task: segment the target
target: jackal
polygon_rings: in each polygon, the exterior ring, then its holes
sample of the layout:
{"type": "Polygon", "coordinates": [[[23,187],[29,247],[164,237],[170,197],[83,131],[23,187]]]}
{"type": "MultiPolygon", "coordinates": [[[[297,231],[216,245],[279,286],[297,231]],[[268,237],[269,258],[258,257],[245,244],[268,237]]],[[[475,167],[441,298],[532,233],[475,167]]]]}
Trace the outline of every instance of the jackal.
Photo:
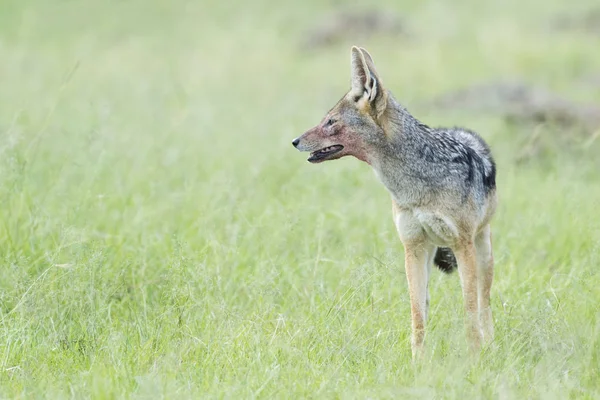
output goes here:
{"type": "Polygon", "coordinates": [[[462,287],[466,317],[467,337],[471,348],[477,350],[483,340],[488,341],[493,338],[493,322],[490,304],[490,293],[493,277],[493,261],[490,222],[496,207],[496,167],[489,148],[482,138],[472,131],[461,128],[432,128],[420,122],[403,107],[383,85],[370,54],[363,48],[351,47],[351,89],[327,114],[319,124],[294,140],[293,144],[298,150],[311,152],[308,161],[314,164],[350,155],[369,164],[391,195],[394,221],[405,250],[405,266],[411,304],[412,335],[411,340],[413,358],[422,351],[429,304],[428,284],[432,263],[448,273],[457,267],[462,287]]]}

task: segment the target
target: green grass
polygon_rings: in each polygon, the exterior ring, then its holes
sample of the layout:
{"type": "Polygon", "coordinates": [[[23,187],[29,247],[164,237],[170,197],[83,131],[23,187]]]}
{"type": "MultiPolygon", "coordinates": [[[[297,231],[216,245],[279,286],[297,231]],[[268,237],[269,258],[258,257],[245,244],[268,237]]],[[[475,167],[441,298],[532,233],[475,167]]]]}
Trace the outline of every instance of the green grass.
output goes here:
{"type": "Polygon", "coordinates": [[[497,341],[477,359],[468,359],[462,323],[462,299],[457,275],[433,274],[432,307],[425,358],[419,365],[410,363],[410,318],[402,248],[392,224],[389,196],[368,167],[352,159],[312,166],[289,144],[293,138],[317,122],[349,86],[349,44],[308,52],[299,49],[304,29],[335,7],[315,0],[286,5],[276,1],[221,2],[2,0],[0,14],[0,398],[515,398],[600,398],[600,145],[574,136],[566,141],[548,131],[541,141],[542,150],[525,164],[515,162],[533,130],[508,125],[490,116],[425,112],[410,106],[437,94],[481,80],[517,77],[564,92],[576,99],[598,100],[597,91],[570,84],[578,75],[600,71],[599,39],[576,33],[549,34],[544,26],[548,18],[566,11],[585,10],[593,1],[563,3],[538,0],[497,2],[383,2],[381,6],[407,16],[418,41],[374,37],[363,43],[373,55],[386,85],[426,123],[468,125],[489,140],[498,161],[499,210],[493,224],[496,276],[492,292],[497,341]]]}

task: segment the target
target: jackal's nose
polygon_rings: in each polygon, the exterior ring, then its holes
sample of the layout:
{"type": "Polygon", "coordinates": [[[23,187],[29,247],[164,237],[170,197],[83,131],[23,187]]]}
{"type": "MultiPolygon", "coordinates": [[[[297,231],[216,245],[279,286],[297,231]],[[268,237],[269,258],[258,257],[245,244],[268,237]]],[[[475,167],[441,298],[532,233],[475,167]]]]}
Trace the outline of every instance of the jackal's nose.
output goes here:
{"type": "Polygon", "coordinates": [[[294,139],[292,143],[294,147],[297,147],[300,141],[300,140],[301,139],[298,138],[294,139]]]}

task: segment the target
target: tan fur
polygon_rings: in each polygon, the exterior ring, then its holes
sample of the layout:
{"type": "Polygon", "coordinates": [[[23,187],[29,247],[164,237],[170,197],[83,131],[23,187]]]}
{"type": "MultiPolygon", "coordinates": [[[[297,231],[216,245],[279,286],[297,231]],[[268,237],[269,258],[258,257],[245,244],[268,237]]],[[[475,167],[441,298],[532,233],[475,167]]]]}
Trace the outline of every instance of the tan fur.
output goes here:
{"type": "Polygon", "coordinates": [[[474,209],[457,219],[450,215],[450,210],[427,210],[403,209],[392,199],[394,220],[400,238],[405,249],[405,266],[411,303],[412,349],[415,358],[422,350],[429,304],[428,282],[431,266],[431,261],[437,245],[446,245],[451,247],[456,254],[463,295],[466,320],[467,336],[472,350],[479,349],[483,338],[487,341],[492,340],[494,331],[490,303],[490,293],[493,277],[493,259],[491,245],[491,237],[488,218],[484,218],[483,224],[478,225],[468,217],[476,213],[474,209]]]}
{"type": "Polygon", "coordinates": [[[493,278],[493,268],[494,262],[493,258],[491,234],[489,224],[476,236],[475,243],[477,256],[478,276],[478,311],[484,340],[488,342],[494,339],[494,329],[490,301],[490,295],[493,278]]]}

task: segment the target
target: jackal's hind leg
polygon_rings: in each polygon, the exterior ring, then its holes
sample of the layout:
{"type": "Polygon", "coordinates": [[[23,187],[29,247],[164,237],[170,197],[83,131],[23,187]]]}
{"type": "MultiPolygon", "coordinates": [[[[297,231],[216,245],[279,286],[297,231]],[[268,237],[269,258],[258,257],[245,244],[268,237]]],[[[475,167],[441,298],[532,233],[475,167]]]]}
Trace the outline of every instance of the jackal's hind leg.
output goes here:
{"type": "Polygon", "coordinates": [[[466,321],[467,337],[471,350],[479,350],[482,338],[479,321],[478,310],[478,273],[476,251],[475,246],[473,242],[467,241],[456,247],[455,253],[458,263],[458,270],[462,287],[466,321]]]}
{"type": "Polygon", "coordinates": [[[493,271],[494,264],[492,248],[490,228],[488,224],[483,230],[478,233],[475,240],[475,244],[477,255],[478,279],[478,305],[479,317],[483,333],[483,337],[486,342],[492,341],[494,334],[494,328],[490,300],[490,295],[494,272],[493,271]]]}

